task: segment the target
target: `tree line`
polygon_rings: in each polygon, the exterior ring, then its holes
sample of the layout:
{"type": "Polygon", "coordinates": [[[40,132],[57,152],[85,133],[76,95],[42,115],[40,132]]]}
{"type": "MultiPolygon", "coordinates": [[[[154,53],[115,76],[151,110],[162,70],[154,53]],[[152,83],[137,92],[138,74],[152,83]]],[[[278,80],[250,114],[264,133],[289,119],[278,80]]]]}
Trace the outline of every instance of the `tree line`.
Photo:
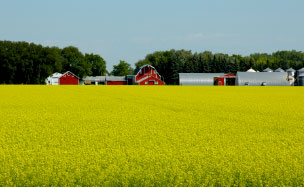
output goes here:
{"type": "Polygon", "coordinates": [[[41,45],[37,45],[33,43],[23,42],[0,41],[0,84],[45,84],[45,79],[55,72],[63,72],[70,71],[82,78],[89,75],[100,75],[106,73],[106,63],[103,58],[96,54],[84,54],[79,51],[78,48],[71,46],[61,49],[57,47],[44,47],[41,45]]]}
{"type": "Polygon", "coordinates": [[[135,65],[135,71],[130,64],[124,61],[120,61],[119,64],[113,66],[113,71],[109,73],[106,69],[106,61],[100,56],[96,54],[83,54],[75,47],[71,46],[61,49],[57,47],[45,47],[32,43],[22,42],[0,41],[0,84],[45,84],[45,79],[55,72],[62,72],[70,71],[80,77],[105,75],[106,73],[118,76],[134,74],[142,65],[149,64],[155,67],[167,84],[177,85],[179,81],[178,73],[187,73],[191,72],[196,73],[230,73],[234,74],[238,71],[245,71],[251,68],[260,71],[268,67],[272,69],[276,69],[280,67],[283,69],[287,69],[291,67],[297,70],[304,67],[304,53],[299,51],[280,51],[270,54],[262,53],[258,53],[247,56],[235,55],[230,55],[219,53],[214,54],[209,51],[194,53],[188,50],[180,50],[158,51],[147,55],[144,60],[139,60],[135,65]]]}
{"type": "Polygon", "coordinates": [[[142,60],[138,61],[135,65],[137,71],[143,64],[149,64],[155,67],[158,72],[164,77],[165,83],[175,85],[179,83],[178,73],[229,73],[236,74],[237,71],[247,71],[250,67],[258,71],[262,71],[268,67],[274,70],[278,68],[287,69],[291,67],[297,70],[304,67],[304,53],[299,51],[291,50],[293,51],[279,51],[271,54],[261,53],[256,53],[248,56],[234,55],[230,55],[219,53],[214,54],[209,51],[198,53],[192,53],[191,51],[183,50],[172,50],[168,51],[160,51],[149,54],[142,60]]]}

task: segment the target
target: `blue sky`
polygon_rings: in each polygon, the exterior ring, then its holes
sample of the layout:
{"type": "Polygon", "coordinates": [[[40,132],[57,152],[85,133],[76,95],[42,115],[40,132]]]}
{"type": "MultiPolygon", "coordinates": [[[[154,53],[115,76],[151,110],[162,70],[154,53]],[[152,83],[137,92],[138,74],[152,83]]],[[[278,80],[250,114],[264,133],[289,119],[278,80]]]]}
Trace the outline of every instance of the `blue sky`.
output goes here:
{"type": "Polygon", "coordinates": [[[144,59],[147,54],[157,51],[175,49],[184,49],[199,52],[207,50],[217,52],[246,55],[257,52],[265,52],[270,53],[280,50],[294,50],[304,51],[304,26],[303,22],[304,14],[304,0],[187,0],[149,0],[114,0],[110,1],[100,0],[21,0],[0,0],[0,40],[23,41],[32,42],[48,46],[66,47],[72,45],[78,47],[83,53],[95,53],[101,55],[107,62],[107,68],[112,71],[112,66],[116,64],[121,60],[125,60],[133,65],[137,60],[144,59]]]}

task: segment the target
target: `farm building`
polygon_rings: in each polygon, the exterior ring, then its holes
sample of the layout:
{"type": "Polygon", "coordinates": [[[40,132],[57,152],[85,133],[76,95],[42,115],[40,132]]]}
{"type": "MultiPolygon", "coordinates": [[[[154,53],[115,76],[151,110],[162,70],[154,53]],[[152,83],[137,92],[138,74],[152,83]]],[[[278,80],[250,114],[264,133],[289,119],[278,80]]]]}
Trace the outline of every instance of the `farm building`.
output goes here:
{"type": "Polygon", "coordinates": [[[179,73],[179,84],[182,85],[214,85],[214,78],[218,77],[222,77],[226,74],[224,73],[179,73]]]}
{"type": "Polygon", "coordinates": [[[274,71],[276,72],[285,72],[283,69],[279,68],[274,71]]]}
{"type": "Polygon", "coordinates": [[[106,84],[105,80],[105,76],[88,76],[84,78],[82,83],[80,84],[91,85],[104,85],[106,84]]]}
{"type": "Polygon", "coordinates": [[[45,81],[47,85],[59,85],[59,79],[63,74],[57,72],[48,77],[45,81]]]}
{"type": "Polygon", "coordinates": [[[214,85],[218,86],[231,85],[229,86],[235,85],[235,80],[236,76],[232,74],[225,74],[224,76],[220,76],[214,77],[213,81],[214,83],[214,85]]]}
{"type": "Polygon", "coordinates": [[[290,84],[288,80],[288,76],[287,72],[237,72],[236,79],[236,85],[243,86],[289,86],[290,84]]]}
{"type": "Polygon", "coordinates": [[[269,68],[264,69],[263,72],[273,72],[273,70],[268,67],[269,68]]]}
{"type": "MultiPolygon", "coordinates": [[[[252,68],[251,68],[246,71],[248,72],[257,72],[252,68]]],[[[272,71],[272,70],[271,69],[271,71],[272,71]]]]}
{"type": "Polygon", "coordinates": [[[47,78],[46,80],[46,84],[49,85],[78,85],[79,83],[79,79],[76,75],[69,71],[67,71],[67,72],[63,74],[59,73],[55,73],[47,78]]]}
{"type": "Polygon", "coordinates": [[[65,73],[60,77],[59,78],[59,85],[79,85],[79,79],[76,75],[69,71],[68,71],[65,73]]]}
{"type": "Polygon", "coordinates": [[[125,76],[109,76],[105,75],[107,76],[89,76],[85,78],[84,79],[84,84],[87,85],[126,85],[127,83],[125,76]]]}
{"type": "Polygon", "coordinates": [[[298,71],[297,79],[298,81],[298,86],[304,86],[304,68],[303,68],[299,70],[298,71]]]}
{"type": "Polygon", "coordinates": [[[294,86],[295,80],[295,73],[296,71],[292,68],[287,69],[286,71],[288,75],[288,81],[291,86],[294,86]]]}
{"type": "Polygon", "coordinates": [[[141,66],[137,72],[135,74],[133,79],[134,83],[134,84],[139,85],[163,85],[165,84],[162,77],[161,76],[153,66],[147,64],[142,66],[141,66]]]}
{"type": "Polygon", "coordinates": [[[153,66],[149,65],[145,65],[141,67],[140,67],[138,71],[134,75],[120,76],[89,76],[85,78],[84,79],[84,84],[89,85],[163,85],[165,84],[161,76],[160,75],[153,66]]]}

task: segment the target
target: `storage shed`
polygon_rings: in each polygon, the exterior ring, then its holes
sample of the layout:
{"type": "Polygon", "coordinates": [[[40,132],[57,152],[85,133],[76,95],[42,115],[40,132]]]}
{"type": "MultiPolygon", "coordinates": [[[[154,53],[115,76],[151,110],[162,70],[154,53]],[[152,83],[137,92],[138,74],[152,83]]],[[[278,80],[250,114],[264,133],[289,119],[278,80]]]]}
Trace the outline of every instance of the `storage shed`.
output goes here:
{"type": "Polygon", "coordinates": [[[179,84],[182,85],[214,85],[214,78],[217,77],[224,77],[225,73],[179,73],[179,84]]]}
{"type": "Polygon", "coordinates": [[[288,81],[288,76],[287,72],[237,72],[236,79],[236,85],[243,86],[290,86],[290,85],[288,81]]]}
{"type": "Polygon", "coordinates": [[[87,85],[103,85],[107,84],[105,82],[105,76],[88,76],[83,79],[84,80],[84,84],[87,85]]]}
{"type": "Polygon", "coordinates": [[[127,85],[127,83],[126,76],[105,76],[105,79],[106,85],[127,85]]]}
{"type": "Polygon", "coordinates": [[[85,78],[84,79],[84,84],[87,85],[126,85],[127,83],[126,77],[124,76],[89,76],[85,78]]]}

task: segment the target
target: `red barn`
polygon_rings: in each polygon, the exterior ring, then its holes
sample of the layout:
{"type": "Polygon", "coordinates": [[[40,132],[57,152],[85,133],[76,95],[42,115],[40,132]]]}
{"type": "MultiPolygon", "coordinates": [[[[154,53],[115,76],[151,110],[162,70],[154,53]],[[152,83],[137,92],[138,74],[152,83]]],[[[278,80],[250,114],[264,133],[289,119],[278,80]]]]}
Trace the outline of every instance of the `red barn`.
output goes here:
{"type": "Polygon", "coordinates": [[[141,66],[137,73],[135,75],[135,83],[139,85],[163,85],[165,84],[160,75],[153,66],[147,64],[142,66],[141,66]]]}
{"type": "Polygon", "coordinates": [[[79,79],[76,75],[69,71],[68,71],[65,73],[60,77],[59,78],[59,85],[79,85],[79,79]]]}

